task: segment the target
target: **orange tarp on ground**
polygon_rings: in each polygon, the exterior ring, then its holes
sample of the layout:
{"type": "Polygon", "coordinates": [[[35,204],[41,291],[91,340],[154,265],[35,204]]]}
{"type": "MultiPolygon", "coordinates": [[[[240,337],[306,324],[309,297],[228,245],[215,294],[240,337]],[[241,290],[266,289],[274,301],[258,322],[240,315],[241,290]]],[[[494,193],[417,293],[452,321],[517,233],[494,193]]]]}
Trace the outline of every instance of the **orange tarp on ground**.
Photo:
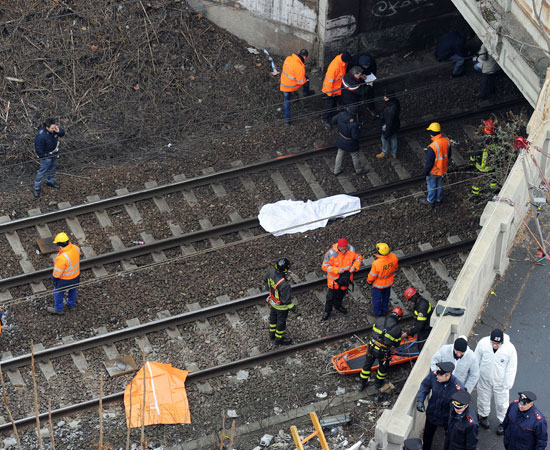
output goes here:
{"type": "Polygon", "coordinates": [[[191,423],[190,413],[185,386],[188,371],[177,369],[168,364],[148,361],[137,373],[129,385],[125,388],[124,401],[128,428],[135,428],[144,425],[191,423]]]}

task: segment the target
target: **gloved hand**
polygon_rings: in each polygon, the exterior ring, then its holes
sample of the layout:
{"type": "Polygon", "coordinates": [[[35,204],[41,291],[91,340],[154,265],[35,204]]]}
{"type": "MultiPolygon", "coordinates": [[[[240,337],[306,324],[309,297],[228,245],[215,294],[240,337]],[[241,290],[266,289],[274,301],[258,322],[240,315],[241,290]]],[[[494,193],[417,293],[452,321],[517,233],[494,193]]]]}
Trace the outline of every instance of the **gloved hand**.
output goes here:
{"type": "Polygon", "coordinates": [[[55,290],[57,288],[57,284],[58,278],[52,276],[52,283],[55,290]]]}
{"type": "Polygon", "coordinates": [[[424,402],[420,401],[417,401],[417,405],[416,407],[417,411],[421,412],[421,413],[425,412],[424,402]]]}
{"type": "Polygon", "coordinates": [[[295,313],[299,312],[298,311],[298,309],[296,305],[295,305],[289,310],[295,313]]]}

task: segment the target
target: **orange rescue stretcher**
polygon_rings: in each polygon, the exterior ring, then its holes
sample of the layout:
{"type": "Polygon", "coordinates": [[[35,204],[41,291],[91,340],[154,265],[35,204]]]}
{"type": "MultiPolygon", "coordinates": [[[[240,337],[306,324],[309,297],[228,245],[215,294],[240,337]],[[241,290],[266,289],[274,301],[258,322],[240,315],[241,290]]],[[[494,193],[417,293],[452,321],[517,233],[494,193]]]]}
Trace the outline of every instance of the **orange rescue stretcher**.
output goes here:
{"type": "MultiPolygon", "coordinates": [[[[339,374],[347,375],[360,373],[364,364],[366,357],[366,345],[362,345],[337,355],[332,358],[332,363],[339,374]]],[[[419,355],[419,350],[416,344],[416,340],[417,336],[413,336],[402,340],[399,346],[392,349],[390,355],[390,366],[393,366],[417,359],[419,355]]],[[[371,370],[374,371],[378,369],[378,364],[372,366],[371,370]]]]}

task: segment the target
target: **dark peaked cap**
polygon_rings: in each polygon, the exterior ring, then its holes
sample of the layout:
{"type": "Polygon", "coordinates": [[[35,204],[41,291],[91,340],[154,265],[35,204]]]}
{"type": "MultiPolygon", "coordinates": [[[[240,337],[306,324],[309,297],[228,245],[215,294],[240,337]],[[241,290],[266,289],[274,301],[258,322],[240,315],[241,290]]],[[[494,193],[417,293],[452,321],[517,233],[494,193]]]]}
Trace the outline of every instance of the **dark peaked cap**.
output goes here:
{"type": "Polygon", "coordinates": [[[531,402],[536,400],[537,399],[536,395],[532,392],[528,391],[518,392],[519,396],[519,399],[522,401],[531,402]]]}
{"type": "Polygon", "coordinates": [[[461,389],[461,390],[455,392],[451,398],[455,401],[460,403],[463,405],[470,404],[471,398],[470,394],[466,391],[461,389]]]}
{"type": "Polygon", "coordinates": [[[422,450],[423,446],[421,439],[417,438],[410,438],[404,440],[404,450],[422,450]]]}
{"type": "Polygon", "coordinates": [[[452,373],[455,368],[455,367],[454,363],[450,362],[441,362],[436,364],[442,372],[447,373],[452,373]]]}

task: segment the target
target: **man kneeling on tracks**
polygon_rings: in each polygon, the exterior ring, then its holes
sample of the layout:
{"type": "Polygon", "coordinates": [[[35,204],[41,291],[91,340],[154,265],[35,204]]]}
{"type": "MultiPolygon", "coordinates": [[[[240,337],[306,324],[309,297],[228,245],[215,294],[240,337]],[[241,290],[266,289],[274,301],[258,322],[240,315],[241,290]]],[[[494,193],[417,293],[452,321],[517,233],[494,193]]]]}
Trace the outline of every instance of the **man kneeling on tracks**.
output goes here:
{"type": "Polygon", "coordinates": [[[360,374],[360,381],[358,388],[361,392],[366,386],[369,379],[373,362],[377,359],[379,363],[375,384],[376,388],[381,388],[384,384],[390,361],[390,355],[392,347],[396,347],[400,345],[402,331],[398,322],[403,316],[403,312],[401,308],[397,307],[391,311],[390,317],[382,317],[378,318],[373,327],[373,335],[367,346],[367,351],[365,363],[360,374]]]}
{"type": "Polygon", "coordinates": [[[292,343],[292,339],[285,337],[286,329],[286,322],[289,310],[296,311],[296,306],[292,303],[291,296],[291,287],[286,278],[290,265],[288,258],[282,258],[277,261],[274,268],[270,268],[264,278],[270,293],[266,299],[270,307],[269,326],[270,339],[274,341],[275,345],[288,345],[292,343]]]}
{"type": "Polygon", "coordinates": [[[413,310],[415,318],[414,326],[410,330],[403,333],[402,338],[405,338],[409,336],[417,336],[417,340],[416,342],[419,352],[421,351],[431,331],[430,320],[433,310],[433,309],[429,301],[419,294],[414,287],[409,287],[404,292],[405,299],[411,302],[413,306],[413,310]]]}

